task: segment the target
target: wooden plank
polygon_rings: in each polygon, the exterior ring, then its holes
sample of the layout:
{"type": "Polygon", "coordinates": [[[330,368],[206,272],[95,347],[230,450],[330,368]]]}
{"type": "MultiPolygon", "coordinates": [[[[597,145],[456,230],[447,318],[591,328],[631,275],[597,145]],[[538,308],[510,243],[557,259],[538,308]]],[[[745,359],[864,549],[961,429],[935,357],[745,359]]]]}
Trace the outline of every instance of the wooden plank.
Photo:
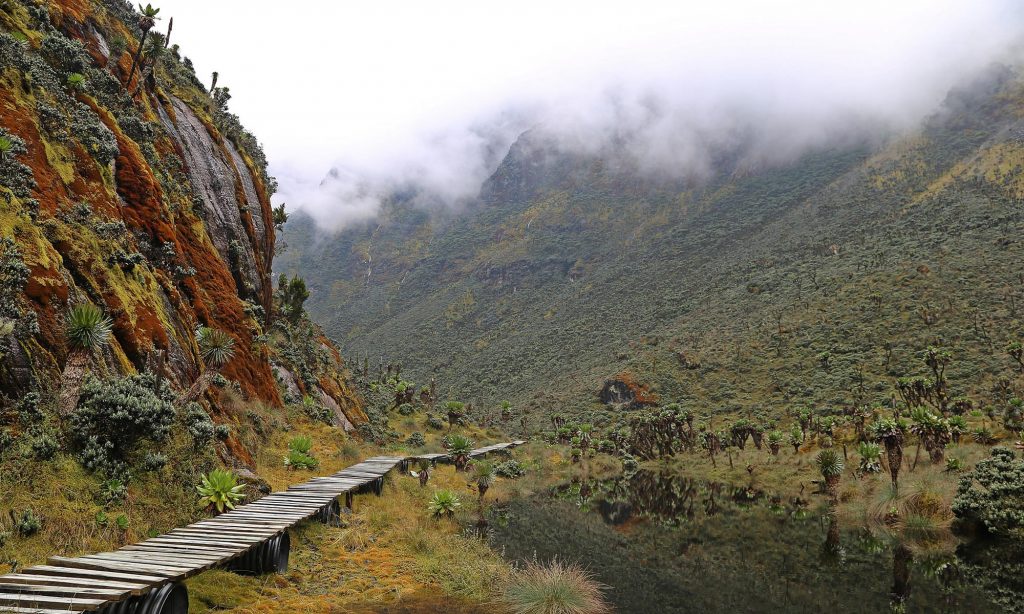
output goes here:
{"type": "Polygon", "coordinates": [[[186,557],[185,555],[168,553],[156,558],[151,554],[126,551],[115,551],[117,552],[100,553],[81,557],[92,560],[108,560],[113,561],[136,562],[144,564],[156,564],[170,568],[180,568],[187,570],[213,562],[218,561],[230,555],[222,555],[206,556],[201,558],[193,557],[186,557]]]}
{"type": "Polygon", "coordinates": [[[28,608],[49,608],[62,609],[66,611],[84,611],[102,606],[106,601],[102,599],[90,598],[82,598],[58,596],[0,593],[0,607],[9,606],[28,608]]]}
{"type": "Polygon", "coordinates": [[[232,549],[242,547],[247,547],[259,540],[258,536],[242,537],[231,537],[221,531],[187,528],[183,528],[139,543],[160,543],[187,542],[227,549],[232,549]]]}
{"type": "Polygon", "coordinates": [[[280,523],[277,525],[270,525],[266,524],[254,525],[245,523],[240,520],[235,522],[225,521],[221,521],[214,523],[199,523],[185,527],[191,529],[199,529],[228,532],[228,528],[233,531],[236,530],[244,534],[261,535],[272,534],[292,525],[288,523],[280,523]]]}
{"type": "Polygon", "coordinates": [[[254,536],[245,538],[237,537],[227,537],[219,532],[215,533],[188,529],[181,529],[165,535],[168,539],[154,538],[154,540],[160,540],[156,543],[173,543],[173,538],[177,538],[181,541],[198,545],[208,544],[225,547],[246,548],[263,541],[268,538],[254,536]]]}
{"type": "Polygon", "coordinates": [[[279,529],[265,525],[261,526],[254,526],[244,525],[239,522],[232,523],[228,522],[217,524],[195,524],[182,528],[189,529],[198,529],[215,532],[222,532],[225,534],[237,534],[240,536],[261,536],[271,534],[279,529]]]}
{"type": "Polygon", "coordinates": [[[110,601],[119,601],[132,595],[129,591],[104,588],[51,586],[20,584],[8,584],[0,583],[0,593],[11,594],[36,594],[70,596],[81,596],[104,599],[110,601]]]}
{"type": "Polygon", "coordinates": [[[117,551],[146,552],[150,552],[155,556],[165,552],[174,552],[178,551],[183,552],[207,553],[225,556],[234,556],[248,549],[216,549],[198,546],[183,544],[169,545],[171,544],[133,544],[121,548],[117,551]]]}
{"type": "Polygon", "coordinates": [[[138,573],[146,575],[175,579],[182,575],[180,570],[156,565],[147,565],[132,563],[105,562],[85,559],[55,556],[48,559],[49,565],[56,565],[103,571],[112,571],[124,573],[138,573]]]}
{"type": "Polygon", "coordinates": [[[167,577],[141,573],[121,572],[102,570],[85,569],[76,567],[69,567],[61,565],[39,565],[26,569],[24,573],[31,573],[35,575],[45,575],[67,577],[77,577],[94,578],[143,583],[155,586],[167,582],[167,577]]]}
{"type": "Polygon", "coordinates": [[[143,583],[122,582],[110,580],[87,578],[69,578],[21,573],[0,576],[0,584],[22,584],[30,586],[43,586],[93,588],[103,588],[126,591],[132,594],[140,594],[149,590],[150,585],[143,583]]]}
{"type": "Polygon", "coordinates": [[[5,614],[67,614],[70,612],[81,611],[83,610],[54,609],[31,607],[28,608],[15,606],[4,606],[0,609],[0,613],[5,614]]]}

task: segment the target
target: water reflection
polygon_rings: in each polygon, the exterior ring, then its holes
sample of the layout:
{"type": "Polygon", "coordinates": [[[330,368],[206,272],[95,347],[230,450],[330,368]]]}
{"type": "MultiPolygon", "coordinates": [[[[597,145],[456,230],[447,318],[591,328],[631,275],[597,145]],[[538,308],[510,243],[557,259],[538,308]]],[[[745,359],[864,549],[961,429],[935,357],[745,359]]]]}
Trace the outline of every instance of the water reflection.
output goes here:
{"type": "Polygon", "coordinates": [[[667,472],[640,471],[611,480],[594,480],[584,475],[535,500],[513,502],[492,525],[491,543],[514,559],[570,559],[584,562],[611,590],[610,597],[620,612],[658,612],[737,611],[750,612],[888,612],[1024,612],[1024,547],[973,543],[956,548],[950,539],[942,544],[908,542],[883,530],[845,527],[833,508],[797,497],[782,498],[754,487],[697,481],[667,472]]]}

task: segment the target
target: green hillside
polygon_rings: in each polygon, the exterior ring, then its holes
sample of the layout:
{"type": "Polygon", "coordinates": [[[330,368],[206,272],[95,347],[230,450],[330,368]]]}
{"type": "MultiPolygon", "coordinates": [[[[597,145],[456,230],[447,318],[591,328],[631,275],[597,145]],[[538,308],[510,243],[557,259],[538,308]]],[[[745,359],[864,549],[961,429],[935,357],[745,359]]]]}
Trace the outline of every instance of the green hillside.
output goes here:
{"type": "Polygon", "coordinates": [[[947,371],[953,395],[968,395],[978,405],[1003,403],[999,380],[1013,388],[1016,366],[1003,349],[1009,340],[1024,336],[1023,184],[1024,80],[1003,67],[949,95],[940,110],[916,133],[886,144],[816,150],[782,167],[750,168],[722,154],[719,175],[702,182],[661,181],[609,156],[582,157],[561,153],[534,132],[521,136],[468,211],[442,214],[425,212],[396,196],[377,220],[326,236],[306,215],[294,214],[283,233],[287,248],[275,271],[302,274],[313,289],[310,310],[351,359],[394,360],[419,384],[435,376],[443,394],[474,402],[478,412],[497,414],[499,401],[508,398],[529,429],[546,427],[551,412],[596,413],[599,424],[622,409],[598,401],[604,382],[617,376],[643,400],[680,401],[702,411],[788,411],[798,405],[835,408],[888,400],[897,376],[925,375],[918,353],[932,343],[950,347],[955,359],[947,371]]]}

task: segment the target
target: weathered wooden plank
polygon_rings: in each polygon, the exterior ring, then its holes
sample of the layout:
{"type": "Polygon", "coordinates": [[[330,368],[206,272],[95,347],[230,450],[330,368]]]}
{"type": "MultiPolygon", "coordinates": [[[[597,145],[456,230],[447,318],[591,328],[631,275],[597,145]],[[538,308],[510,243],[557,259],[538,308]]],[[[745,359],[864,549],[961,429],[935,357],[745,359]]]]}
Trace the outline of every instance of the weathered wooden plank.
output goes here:
{"type": "Polygon", "coordinates": [[[82,610],[56,609],[33,607],[28,608],[8,605],[1,608],[0,613],[5,614],[68,614],[69,612],[84,611],[82,610]]]}
{"type": "Polygon", "coordinates": [[[74,588],[99,588],[126,591],[132,594],[140,594],[149,589],[150,585],[145,583],[123,582],[101,579],[78,577],[70,577],[52,576],[21,573],[0,576],[0,584],[21,584],[29,586],[48,586],[74,588]]]}
{"type": "Polygon", "coordinates": [[[36,594],[62,596],[79,596],[104,599],[110,601],[118,601],[131,596],[129,591],[105,588],[52,586],[23,584],[12,584],[0,583],[0,593],[11,594],[36,594]]]}
{"type": "Polygon", "coordinates": [[[228,549],[246,548],[266,538],[262,536],[250,535],[229,535],[225,532],[211,529],[187,528],[182,528],[142,543],[171,543],[182,542],[228,549]]]}
{"type": "Polygon", "coordinates": [[[188,569],[201,565],[221,560],[226,555],[219,555],[200,557],[195,557],[174,553],[167,553],[157,558],[150,554],[119,550],[119,551],[86,555],[80,558],[117,561],[134,562],[154,564],[153,561],[158,561],[159,565],[171,568],[179,568],[188,569]]]}
{"type": "Polygon", "coordinates": [[[265,537],[249,536],[245,537],[235,536],[228,536],[221,532],[213,532],[194,529],[179,529],[172,533],[165,534],[166,540],[159,538],[153,538],[160,543],[171,543],[170,539],[177,538],[184,542],[194,543],[199,545],[206,544],[228,547],[245,548],[264,541],[265,537]]]}
{"type": "Polygon", "coordinates": [[[237,534],[241,536],[261,536],[271,534],[279,529],[265,525],[261,526],[251,526],[242,524],[239,522],[224,522],[226,523],[215,524],[211,523],[207,524],[198,524],[188,525],[188,529],[202,529],[217,532],[237,534]]]}
{"type": "Polygon", "coordinates": [[[182,575],[181,571],[175,568],[170,568],[157,565],[147,565],[132,563],[107,562],[78,558],[72,558],[56,556],[48,558],[48,564],[87,569],[132,573],[134,572],[146,575],[168,578],[177,578],[182,575]]]}
{"type": "Polygon", "coordinates": [[[61,609],[65,611],[84,611],[97,608],[108,601],[101,599],[81,597],[52,596],[37,594],[22,594],[0,593],[0,607],[10,606],[26,608],[46,608],[61,609]]]}
{"type": "Polygon", "coordinates": [[[154,557],[165,552],[183,552],[206,553],[224,556],[234,556],[247,550],[236,548],[232,549],[214,548],[184,544],[133,544],[121,548],[117,551],[147,552],[152,553],[154,557]]]}
{"type": "Polygon", "coordinates": [[[26,569],[24,573],[30,573],[34,575],[45,575],[65,577],[77,577],[94,578],[143,583],[151,585],[158,585],[167,582],[167,577],[142,573],[123,572],[108,570],[97,570],[59,565],[38,565],[26,569]]]}

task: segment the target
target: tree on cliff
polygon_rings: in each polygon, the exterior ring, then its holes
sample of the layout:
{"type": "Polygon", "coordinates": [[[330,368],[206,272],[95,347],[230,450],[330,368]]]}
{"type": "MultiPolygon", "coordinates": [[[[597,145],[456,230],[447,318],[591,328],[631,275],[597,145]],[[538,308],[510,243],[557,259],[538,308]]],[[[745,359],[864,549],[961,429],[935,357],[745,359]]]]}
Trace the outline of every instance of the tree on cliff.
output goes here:
{"type": "Polygon", "coordinates": [[[139,21],[139,27],[142,33],[138,48],[134,57],[128,77],[127,84],[130,85],[143,51],[144,44],[149,31],[155,26],[156,16],[161,10],[153,7],[148,3],[144,8],[140,3],[139,8],[142,15],[139,21]]]}
{"type": "Polygon", "coordinates": [[[281,313],[292,323],[296,323],[300,320],[303,313],[304,304],[310,295],[303,278],[296,276],[290,278],[283,274],[279,277],[278,292],[281,313]]]}
{"type": "Polygon", "coordinates": [[[234,355],[234,339],[224,331],[203,326],[197,330],[197,341],[205,368],[197,380],[179,400],[179,405],[184,406],[197,400],[205,391],[223,366],[230,362],[234,355]]]}
{"type": "Polygon", "coordinates": [[[59,415],[63,417],[71,414],[78,402],[81,386],[89,360],[95,350],[108,345],[112,327],[112,321],[106,317],[100,308],[90,304],[81,304],[72,308],[66,320],[65,331],[69,350],[62,377],[62,386],[58,406],[59,415]]]}

